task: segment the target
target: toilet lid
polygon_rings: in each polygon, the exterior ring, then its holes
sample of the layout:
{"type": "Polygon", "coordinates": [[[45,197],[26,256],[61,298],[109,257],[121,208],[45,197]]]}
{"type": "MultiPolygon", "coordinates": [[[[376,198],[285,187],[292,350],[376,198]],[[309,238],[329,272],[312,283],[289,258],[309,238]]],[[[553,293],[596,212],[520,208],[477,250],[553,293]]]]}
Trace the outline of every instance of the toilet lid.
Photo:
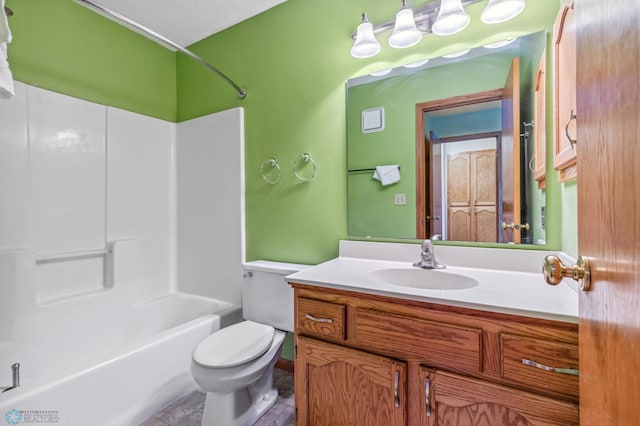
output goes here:
{"type": "Polygon", "coordinates": [[[204,366],[213,367],[232,367],[246,363],[264,354],[270,348],[274,334],[274,327],[250,321],[244,321],[239,323],[226,327],[214,333],[205,339],[194,349],[193,356],[194,361],[204,366]]]}

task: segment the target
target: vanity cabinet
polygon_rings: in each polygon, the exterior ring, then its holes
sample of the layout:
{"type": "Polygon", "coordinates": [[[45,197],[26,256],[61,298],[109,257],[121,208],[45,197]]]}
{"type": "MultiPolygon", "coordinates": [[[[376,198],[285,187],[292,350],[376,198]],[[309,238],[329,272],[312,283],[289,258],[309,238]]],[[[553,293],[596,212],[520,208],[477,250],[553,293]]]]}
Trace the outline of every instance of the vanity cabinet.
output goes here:
{"type": "Polygon", "coordinates": [[[559,181],[563,182],[575,178],[577,174],[576,157],[578,148],[576,143],[577,131],[576,117],[577,113],[576,82],[576,38],[574,2],[571,0],[563,2],[554,25],[553,37],[555,69],[555,132],[554,155],[554,168],[558,171],[559,181]]]}
{"type": "Polygon", "coordinates": [[[421,425],[578,425],[578,378],[576,374],[578,367],[577,324],[511,315],[292,283],[295,297],[295,394],[298,425],[398,424],[421,425]]]}

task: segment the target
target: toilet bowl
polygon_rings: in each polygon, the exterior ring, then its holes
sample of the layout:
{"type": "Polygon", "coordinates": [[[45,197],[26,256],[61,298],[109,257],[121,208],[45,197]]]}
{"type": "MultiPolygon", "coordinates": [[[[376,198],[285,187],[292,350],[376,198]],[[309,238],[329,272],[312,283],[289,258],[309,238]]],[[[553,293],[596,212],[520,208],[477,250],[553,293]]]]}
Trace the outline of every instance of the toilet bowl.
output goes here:
{"type": "Polygon", "coordinates": [[[287,331],[293,331],[293,291],[285,280],[285,276],[303,269],[306,265],[287,264],[277,262],[257,261],[244,264],[243,295],[243,313],[245,321],[226,327],[210,335],[197,345],[192,354],[191,372],[198,385],[207,392],[202,422],[203,426],[251,425],[276,403],[278,394],[273,384],[273,370],[280,354],[287,331]]]}

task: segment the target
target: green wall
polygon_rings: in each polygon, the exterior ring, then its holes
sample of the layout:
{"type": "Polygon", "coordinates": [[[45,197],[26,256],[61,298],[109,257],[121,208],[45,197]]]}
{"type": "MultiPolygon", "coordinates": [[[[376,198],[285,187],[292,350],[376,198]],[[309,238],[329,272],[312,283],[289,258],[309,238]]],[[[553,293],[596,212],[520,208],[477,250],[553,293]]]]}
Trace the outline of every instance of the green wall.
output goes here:
{"type": "Polygon", "coordinates": [[[177,121],[175,53],[160,46],[144,37],[121,26],[70,0],[7,0],[6,5],[16,13],[8,21],[13,35],[13,41],[8,47],[9,62],[15,79],[36,86],[95,102],[171,121],[177,121]]]}

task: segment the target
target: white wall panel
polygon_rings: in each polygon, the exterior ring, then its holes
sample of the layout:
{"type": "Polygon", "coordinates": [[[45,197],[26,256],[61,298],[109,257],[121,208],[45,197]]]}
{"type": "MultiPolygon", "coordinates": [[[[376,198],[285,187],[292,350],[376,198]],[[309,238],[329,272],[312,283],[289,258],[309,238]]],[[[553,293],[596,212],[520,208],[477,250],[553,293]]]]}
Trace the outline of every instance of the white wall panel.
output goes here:
{"type": "Polygon", "coordinates": [[[30,245],[29,222],[29,182],[28,159],[27,125],[26,87],[23,83],[15,82],[16,96],[11,100],[0,101],[0,249],[7,248],[26,248],[30,245]]]}
{"type": "Polygon", "coordinates": [[[106,107],[64,95],[32,87],[27,88],[31,166],[31,190],[34,242],[34,248],[37,253],[43,253],[101,248],[105,247],[105,123],[106,107]]]}
{"type": "Polygon", "coordinates": [[[211,297],[237,304],[241,304],[241,264],[244,259],[244,109],[238,108],[202,117],[178,124],[177,137],[178,262],[178,288],[182,291],[211,297]]]}
{"type": "Polygon", "coordinates": [[[140,276],[144,277],[145,283],[140,283],[136,292],[141,297],[169,291],[174,283],[173,276],[175,253],[175,182],[173,156],[175,138],[176,124],[118,109],[109,107],[107,115],[107,159],[108,192],[107,201],[107,233],[109,241],[135,239],[133,243],[139,246],[140,259],[131,259],[140,270],[140,276]]]}

